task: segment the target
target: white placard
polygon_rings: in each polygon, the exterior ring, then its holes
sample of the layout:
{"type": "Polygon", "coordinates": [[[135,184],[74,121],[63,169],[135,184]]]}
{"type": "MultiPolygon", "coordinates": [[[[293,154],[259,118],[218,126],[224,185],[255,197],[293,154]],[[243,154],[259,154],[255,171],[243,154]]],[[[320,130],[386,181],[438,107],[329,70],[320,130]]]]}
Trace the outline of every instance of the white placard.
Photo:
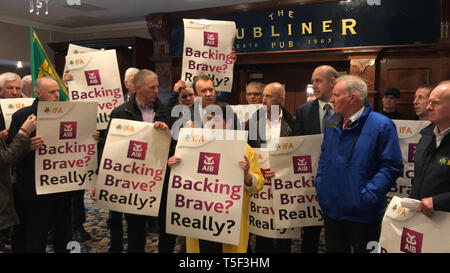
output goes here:
{"type": "Polygon", "coordinates": [[[318,198],[315,187],[315,179],[317,172],[323,137],[323,134],[288,137],[280,137],[279,144],[276,146],[277,150],[270,152],[269,160],[271,168],[276,174],[272,179],[272,187],[275,212],[275,225],[277,229],[284,228],[323,225],[323,214],[318,202],[318,198]]]}
{"type": "Polygon", "coordinates": [[[442,211],[434,211],[433,216],[429,217],[416,210],[410,209],[402,206],[402,197],[394,196],[389,204],[383,217],[381,233],[379,243],[379,252],[386,253],[449,253],[450,251],[450,219],[450,213],[442,211]]]}
{"type": "Polygon", "coordinates": [[[38,102],[37,121],[36,135],[43,138],[44,143],[39,149],[35,151],[35,176],[36,190],[37,194],[46,194],[86,189],[92,188],[96,179],[97,161],[97,142],[92,136],[96,129],[95,114],[97,110],[97,103],[93,102],[38,102]]]}
{"type": "Polygon", "coordinates": [[[396,185],[390,189],[391,190],[387,193],[388,201],[394,196],[404,197],[408,197],[411,193],[412,189],[411,181],[414,177],[414,160],[415,150],[418,143],[421,137],[420,131],[431,123],[428,121],[406,120],[393,120],[396,126],[399,140],[400,147],[402,154],[404,169],[403,175],[399,177],[396,181],[396,185]]]}
{"type": "Polygon", "coordinates": [[[169,183],[167,206],[166,229],[167,233],[236,245],[239,243],[241,217],[242,213],[242,201],[244,192],[244,173],[238,162],[243,159],[246,152],[246,137],[239,137],[243,131],[224,130],[212,130],[197,128],[181,128],[175,154],[181,158],[180,162],[172,168],[169,183]],[[227,137],[214,137],[223,135],[227,132],[227,137]]]}
{"type": "Polygon", "coordinates": [[[183,19],[184,27],[184,40],[182,70],[182,78],[188,87],[191,87],[195,77],[204,74],[210,76],[217,91],[231,92],[233,79],[233,67],[234,65],[231,54],[236,30],[235,22],[226,21],[183,19]]]}
{"type": "Polygon", "coordinates": [[[107,129],[111,111],[124,102],[123,94],[116,54],[116,50],[105,50],[86,53],[74,54],[66,56],[66,63],[74,79],[68,82],[70,101],[93,101],[98,102],[97,125],[98,130],[107,129]]]}
{"type": "Polygon", "coordinates": [[[106,209],[128,213],[153,216],[157,216],[159,209],[165,174],[170,143],[171,138],[169,130],[165,130],[155,129],[153,123],[114,118],[112,121],[108,133],[107,139],[99,168],[99,174],[96,186],[96,192],[97,204],[101,207],[106,209]]]}
{"type": "MultiPolygon", "coordinates": [[[[271,184],[271,179],[265,179],[263,188],[259,193],[250,193],[250,233],[269,238],[298,238],[301,236],[301,232],[300,228],[276,229],[274,217],[275,215],[275,211],[273,207],[273,194],[271,184]]],[[[261,172],[264,173],[263,169],[270,168],[269,161],[269,152],[263,149],[257,148],[253,148],[256,154],[261,172]]]]}
{"type": "Polygon", "coordinates": [[[11,98],[7,99],[0,99],[1,108],[3,116],[4,116],[5,124],[5,128],[9,128],[12,120],[12,115],[18,110],[25,107],[29,106],[33,103],[34,99],[35,98],[11,98]]]}

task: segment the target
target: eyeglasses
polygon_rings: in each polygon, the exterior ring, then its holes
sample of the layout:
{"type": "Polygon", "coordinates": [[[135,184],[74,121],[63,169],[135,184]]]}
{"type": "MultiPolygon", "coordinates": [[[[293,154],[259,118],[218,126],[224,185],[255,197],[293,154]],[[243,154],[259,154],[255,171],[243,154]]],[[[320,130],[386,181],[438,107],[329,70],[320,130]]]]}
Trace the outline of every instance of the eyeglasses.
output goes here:
{"type": "Polygon", "coordinates": [[[262,95],[262,93],[246,93],[246,96],[254,96],[258,97],[262,95]]]}
{"type": "Polygon", "coordinates": [[[193,94],[189,94],[187,95],[181,95],[182,100],[183,99],[187,99],[189,96],[189,98],[195,96],[193,94]]]}

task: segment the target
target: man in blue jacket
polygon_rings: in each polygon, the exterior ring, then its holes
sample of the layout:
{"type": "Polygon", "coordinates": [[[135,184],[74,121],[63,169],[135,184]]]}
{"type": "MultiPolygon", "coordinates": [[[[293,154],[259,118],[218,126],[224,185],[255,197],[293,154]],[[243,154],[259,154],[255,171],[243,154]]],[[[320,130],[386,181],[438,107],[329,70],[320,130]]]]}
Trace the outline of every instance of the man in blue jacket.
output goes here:
{"type": "Polygon", "coordinates": [[[367,252],[367,243],[371,241],[378,241],[380,235],[381,223],[386,207],[386,194],[403,171],[402,158],[395,125],[389,118],[373,111],[367,99],[367,86],[360,78],[353,76],[344,76],[337,79],[330,101],[333,105],[335,114],[327,119],[316,181],[316,188],[319,199],[319,203],[324,213],[324,221],[326,245],[327,252],[350,252],[352,248],[355,253],[367,252]]]}

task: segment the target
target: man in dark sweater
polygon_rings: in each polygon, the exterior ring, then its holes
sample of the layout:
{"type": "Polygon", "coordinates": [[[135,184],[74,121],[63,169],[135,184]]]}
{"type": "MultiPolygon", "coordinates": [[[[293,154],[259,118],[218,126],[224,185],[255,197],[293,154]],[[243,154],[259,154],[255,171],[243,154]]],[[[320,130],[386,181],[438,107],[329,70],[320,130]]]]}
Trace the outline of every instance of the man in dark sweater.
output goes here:
{"type": "Polygon", "coordinates": [[[429,111],[428,118],[432,123],[421,131],[422,136],[416,148],[415,157],[415,176],[412,182],[412,190],[411,197],[420,200],[419,210],[430,218],[436,210],[450,212],[450,114],[450,81],[446,81],[439,84],[430,94],[430,101],[426,109],[429,111]]]}
{"type": "Polygon", "coordinates": [[[400,91],[396,88],[388,88],[384,93],[382,99],[382,114],[383,114],[391,119],[403,119],[403,116],[398,112],[397,111],[397,106],[398,100],[400,97],[400,91]]]}

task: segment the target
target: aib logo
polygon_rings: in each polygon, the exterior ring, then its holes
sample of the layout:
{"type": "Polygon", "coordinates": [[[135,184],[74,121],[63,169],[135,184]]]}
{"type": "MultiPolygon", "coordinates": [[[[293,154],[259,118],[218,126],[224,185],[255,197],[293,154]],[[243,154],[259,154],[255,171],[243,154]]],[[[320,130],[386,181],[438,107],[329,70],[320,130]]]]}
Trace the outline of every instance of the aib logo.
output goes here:
{"type": "Polygon", "coordinates": [[[415,152],[417,144],[411,143],[408,146],[408,162],[414,162],[415,156],[415,152]]]}
{"type": "Polygon", "coordinates": [[[99,70],[92,70],[88,71],[85,71],[85,75],[88,87],[89,86],[96,85],[100,85],[101,83],[99,72],[99,70]]]}
{"type": "Polygon", "coordinates": [[[61,122],[60,125],[60,135],[59,139],[75,139],[76,137],[77,122],[61,122]]]}
{"type": "Polygon", "coordinates": [[[312,167],[311,160],[311,156],[296,156],[294,157],[293,158],[293,169],[295,174],[304,173],[312,173],[312,167]]]}
{"type": "Polygon", "coordinates": [[[406,228],[403,228],[403,232],[402,233],[400,251],[407,253],[421,253],[422,242],[423,238],[423,234],[406,228]]]}
{"type": "Polygon", "coordinates": [[[147,143],[143,142],[135,141],[131,140],[129,146],[127,156],[129,158],[143,160],[145,160],[145,158],[147,147],[147,143]]]}
{"type": "Polygon", "coordinates": [[[206,46],[217,47],[218,45],[218,33],[212,32],[204,32],[204,45],[206,46]]]}
{"type": "Polygon", "coordinates": [[[198,172],[197,170],[198,173],[209,174],[217,175],[219,170],[220,156],[220,154],[214,153],[207,153],[201,152],[199,157],[198,172]]]}

